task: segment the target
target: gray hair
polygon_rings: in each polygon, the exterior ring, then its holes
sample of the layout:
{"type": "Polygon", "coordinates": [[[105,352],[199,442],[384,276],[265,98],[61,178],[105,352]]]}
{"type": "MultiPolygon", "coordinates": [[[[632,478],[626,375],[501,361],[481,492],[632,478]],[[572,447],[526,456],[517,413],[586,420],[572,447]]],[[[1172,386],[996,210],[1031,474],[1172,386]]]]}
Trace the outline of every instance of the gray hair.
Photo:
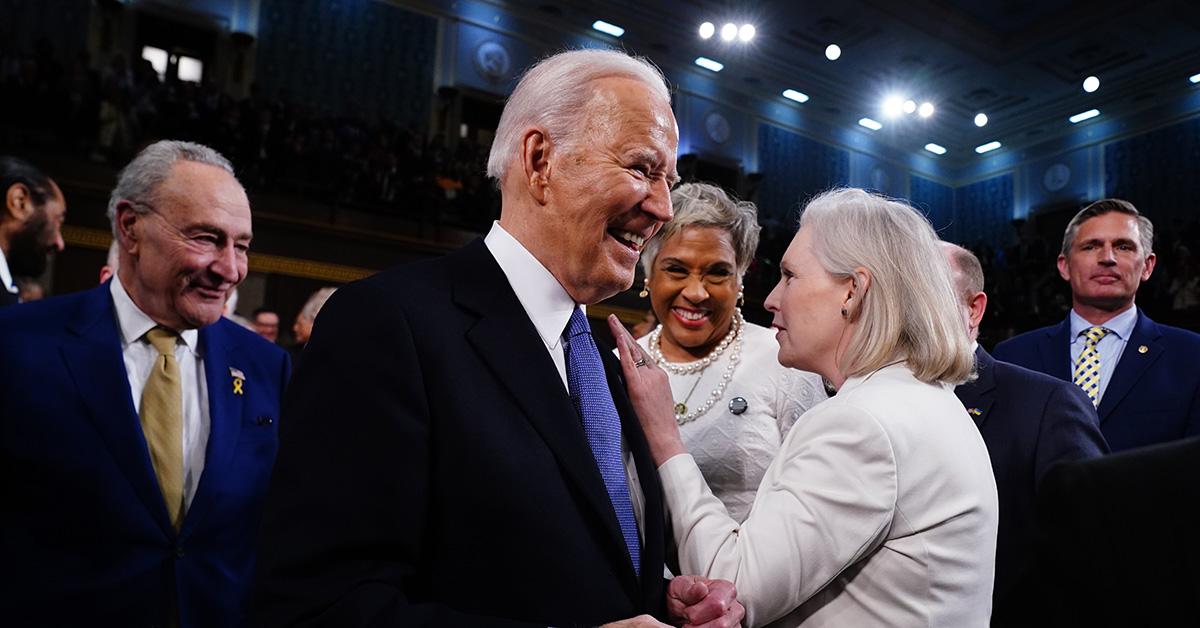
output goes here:
{"type": "Polygon", "coordinates": [[[318,314],[326,302],[332,295],[336,291],[336,287],[323,287],[314,292],[305,303],[298,315],[309,321],[315,321],[318,314]]]}
{"type": "Polygon", "coordinates": [[[641,81],[657,95],[669,103],[670,95],[661,71],[647,59],[611,50],[573,50],[554,55],[539,62],[527,70],[508,99],[499,121],[487,164],[487,175],[498,181],[503,179],[513,159],[518,153],[524,132],[532,126],[542,126],[551,138],[570,151],[589,113],[587,105],[593,94],[592,83],[603,78],[620,77],[641,81]]]}
{"type": "Polygon", "coordinates": [[[1140,245],[1143,256],[1148,256],[1153,253],[1154,228],[1150,219],[1140,213],[1132,203],[1121,199],[1110,198],[1096,201],[1090,204],[1078,212],[1068,224],[1062,242],[1061,255],[1066,256],[1070,252],[1079,229],[1082,224],[1091,218],[1114,212],[1120,213],[1134,217],[1138,226],[1140,245]]]}
{"type": "Polygon", "coordinates": [[[970,379],[974,366],[973,353],[946,258],[940,250],[937,236],[927,218],[908,204],[856,188],[827,191],[809,202],[801,215],[800,226],[811,229],[815,257],[826,271],[840,279],[853,278],[861,288],[863,280],[855,271],[859,266],[868,270],[871,279],[852,316],[861,319],[861,327],[851,339],[840,366],[848,376],[861,376],[902,359],[920,381],[957,384],[970,379]]]}
{"type": "MultiPolygon", "coordinates": [[[[229,160],[212,148],[197,143],[173,140],[161,140],[146,147],[128,164],[119,173],[117,183],[110,196],[107,208],[107,214],[114,238],[119,237],[116,222],[116,208],[121,201],[149,202],[154,199],[160,185],[169,177],[172,167],[179,161],[192,161],[217,167],[236,177],[234,170],[229,160]]],[[[144,207],[136,203],[131,206],[140,214],[149,211],[144,207]]]]}
{"type": "Polygon", "coordinates": [[[951,269],[955,279],[955,287],[964,301],[983,291],[985,286],[985,278],[980,260],[972,251],[953,243],[943,241],[939,244],[945,248],[953,262],[951,269]]]}
{"type": "Polygon", "coordinates": [[[716,227],[729,233],[734,251],[739,283],[749,266],[757,249],[761,228],[757,222],[757,207],[749,201],[739,201],[717,186],[705,183],[688,183],[677,186],[671,193],[673,216],[652,239],[645,243],[640,262],[647,277],[653,274],[653,267],[663,242],[682,231],[685,227],[716,227]]]}

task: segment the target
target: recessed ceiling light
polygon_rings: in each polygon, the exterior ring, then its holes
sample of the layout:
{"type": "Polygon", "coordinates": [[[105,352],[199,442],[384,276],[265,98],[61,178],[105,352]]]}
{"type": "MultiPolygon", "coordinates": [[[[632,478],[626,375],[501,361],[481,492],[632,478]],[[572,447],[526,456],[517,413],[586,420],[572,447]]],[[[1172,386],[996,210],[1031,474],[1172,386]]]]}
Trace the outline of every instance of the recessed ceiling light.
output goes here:
{"type": "Polygon", "coordinates": [[[743,42],[749,42],[756,36],[756,28],[751,24],[743,24],[738,31],[738,38],[743,42]]]}
{"type": "Polygon", "coordinates": [[[904,113],[909,114],[913,113],[917,109],[917,105],[914,100],[908,99],[903,104],[903,109],[904,113]]]}
{"type": "Polygon", "coordinates": [[[799,103],[804,103],[809,100],[809,96],[803,93],[793,89],[786,89],[781,93],[784,97],[799,103]]]}
{"type": "Polygon", "coordinates": [[[719,72],[723,69],[724,65],[718,62],[702,56],[696,58],[694,62],[696,65],[714,72],[719,72]]]}
{"type": "Polygon", "coordinates": [[[883,125],[880,123],[870,118],[864,117],[859,120],[858,124],[873,131],[876,131],[881,129],[883,125]]]}
{"type": "Polygon", "coordinates": [[[1003,145],[998,141],[991,141],[975,148],[975,152],[981,154],[989,152],[1000,148],[1003,145]]]}
{"type": "Polygon", "coordinates": [[[983,127],[987,125],[989,120],[987,115],[983,113],[978,113],[974,118],[974,124],[978,127],[983,127]]]}
{"type": "Polygon", "coordinates": [[[935,109],[933,104],[929,102],[925,102],[920,105],[918,110],[918,114],[923,118],[928,118],[933,115],[935,109]]]}
{"type": "Polygon", "coordinates": [[[1079,113],[1069,117],[1068,119],[1073,125],[1083,121],[1099,116],[1101,112],[1097,109],[1093,109],[1079,113]]]}
{"type": "Polygon", "coordinates": [[[1200,73],[1190,76],[1189,81],[1194,84],[1200,84],[1200,73]]]}
{"type": "Polygon", "coordinates": [[[1092,93],[1098,90],[1100,86],[1100,80],[1095,76],[1089,76],[1084,79],[1082,86],[1085,92],[1092,93]]]}
{"type": "Polygon", "coordinates": [[[897,96],[889,96],[885,98],[882,106],[883,112],[885,116],[890,118],[899,116],[903,113],[904,105],[904,98],[897,96]]]}
{"type": "Polygon", "coordinates": [[[924,149],[930,152],[939,155],[943,155],[947,153],[947,149],[935,143],[931,143],[925,144],[924,149]]]}
{"type": "Polygon", "coordinates": [[[722,28],[720,32],[721,38],[725,41],[732,41],[738,36],[738,27],[732,23],[726,23],[722,28]]]}
{"type": "Polygon", "coordinates": [[[840,47],[836,44],[831,44],[826,47],[825,54],[828,60],[834,61],[840,58],[842,52],[840,47]]]}
{"type": "Polygon", "coordinates": [[[610,35],[614,37],[621,37],[626,30],[621,27],[602,20],[596,20],[592,26],[593,29],[610,35]]]}
{"type": "Polygon", "coordinates": [[[700,25],[699,30],[699,35],[702,39],[706,40],[711,38],[715,33],[715,25],[710,22],[705,22],[700,25]]]}

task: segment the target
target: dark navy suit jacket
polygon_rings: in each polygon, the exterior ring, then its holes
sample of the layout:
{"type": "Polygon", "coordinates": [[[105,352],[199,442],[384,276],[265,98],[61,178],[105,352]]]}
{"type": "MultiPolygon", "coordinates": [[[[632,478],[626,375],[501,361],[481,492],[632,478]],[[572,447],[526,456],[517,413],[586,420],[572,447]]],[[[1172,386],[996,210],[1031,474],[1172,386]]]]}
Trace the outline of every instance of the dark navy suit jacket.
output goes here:
{"type": "Polygon", "coordinates": [[[665,599],[663,569],[667,531],[658,475],[612,354],[602,349],[609,384],[645,498],[640,577],[636,574],[577,411],[540,336],[488,248],[479,240],[452,255],[387,271],[340,288],[322,309],[285,401],[279,458],[268,491],[253,619],[256,625],[349,628],[372,626],[592,626],[647,613],[662,614],[665,599]]]}
{"type": "Polygon", "coordinates": [[[254,563],[254,540],[269,472],[276,451],[279,408],[290,365],[284,352],[226,319],[198,331],[206,378],[211,426],[203,474],[178,534],[170,523],[130,392],[112,298],[106,284],[92,290],[0,310],[0,496],[5,514],[0,519],[0,568],[7,573],[0,591],[0,618],[9,626],[166,626],[171,608],[178,608],[181,628],[240,627],[254,563]],[[235,393],[230,368],[244,374],[243,394],[235,393]]]}
{"type": "MultiPolygon", "coordinates": [[[[1200,433],[1200,334],[1155,323],[1139,310],[1136,324],[1097,409],[1104,436],[1113,452],[1179,439],[1200,433]]],[[[1022,334],[1001,343],[993,350],[996,357],[1070,382],[1070,318],[1061,323],[1022,334]]]]}
{"type": "Polygon", "coordinates": [[[1037,564],[1037,549],[1040,543],[1036,522],[1035,501],[1040,484],[1049,469],[1057,463],[1096,457],[1107,453],[1108,449],[1098,425],[1096,412],[1087,396],[1075,385],[1018,366],[995,360],[981,347],[976,350],[977,380],[957,387],[955,391],[980,429],[989,453],[997,485],[999,501],[999,524],[993,610],[993,625],[1027,626],[1036,624],[1047,602],[1046,584],[1037,564]]]}

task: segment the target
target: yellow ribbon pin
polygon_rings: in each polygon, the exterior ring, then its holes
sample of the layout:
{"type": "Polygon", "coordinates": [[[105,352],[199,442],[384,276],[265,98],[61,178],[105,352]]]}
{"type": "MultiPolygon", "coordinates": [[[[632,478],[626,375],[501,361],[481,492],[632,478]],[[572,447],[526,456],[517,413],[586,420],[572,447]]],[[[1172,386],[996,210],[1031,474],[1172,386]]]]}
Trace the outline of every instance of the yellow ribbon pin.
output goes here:
{"type": "Polygon", "coordinates": [[[245,376],[242,370],[230,367],[229,371],[232,378],[233,393],[236,395],[244,395],[243,385],[244,387],[245,376]]]}

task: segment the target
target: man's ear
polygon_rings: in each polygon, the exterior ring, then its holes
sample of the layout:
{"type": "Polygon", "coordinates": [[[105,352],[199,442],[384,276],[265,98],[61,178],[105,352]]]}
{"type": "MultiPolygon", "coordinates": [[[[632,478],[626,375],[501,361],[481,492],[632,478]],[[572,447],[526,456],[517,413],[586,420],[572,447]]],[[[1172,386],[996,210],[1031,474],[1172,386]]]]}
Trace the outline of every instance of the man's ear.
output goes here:
{"type": "Polygon", "coordinates": [[[1145,262],[1144,269],[1140,280],[1144,282],[1149,279],[1156,265],[1157,259],[1156,254],[1152,253],[1146,257],[1145,262]]]}
{"type": "Polygon", "coordinates": [[[24,183],[14,183],[5,191],[5,214],[15,222],[19,223],[23,223],[28,220],[35,208],[29,188],[24,183]]]}
{"type": "Polygon", "coordinates": [[[1069,263],[1065,255],[1059,254],[1057,261],[1057,267],[1061,278],[1066,281],[1070,281],[1069,263]]]}
{"type": "Polygon", "coordinates": [[[115,222],[117,229],[117,235],[120,249],[136,256],[140,243],[140,234],[142,217],[128,201],[120,201],[116,207],[115,222]]]}
{"type": "Polygon", "coordinates": [[[543,128],[530,128],[522,138],[519,154],[524,180],[530,195],[539,203],[545,203],[548,184],[551,172],[551,166],[552,142],[543,128]]]}
{"type": "Polygon", "coordinates": [[[987,301],[987,297],[986,293],[981,291],[977,293],[967,301],[971,329],[978,328],[986,311],[987,301]]]}

